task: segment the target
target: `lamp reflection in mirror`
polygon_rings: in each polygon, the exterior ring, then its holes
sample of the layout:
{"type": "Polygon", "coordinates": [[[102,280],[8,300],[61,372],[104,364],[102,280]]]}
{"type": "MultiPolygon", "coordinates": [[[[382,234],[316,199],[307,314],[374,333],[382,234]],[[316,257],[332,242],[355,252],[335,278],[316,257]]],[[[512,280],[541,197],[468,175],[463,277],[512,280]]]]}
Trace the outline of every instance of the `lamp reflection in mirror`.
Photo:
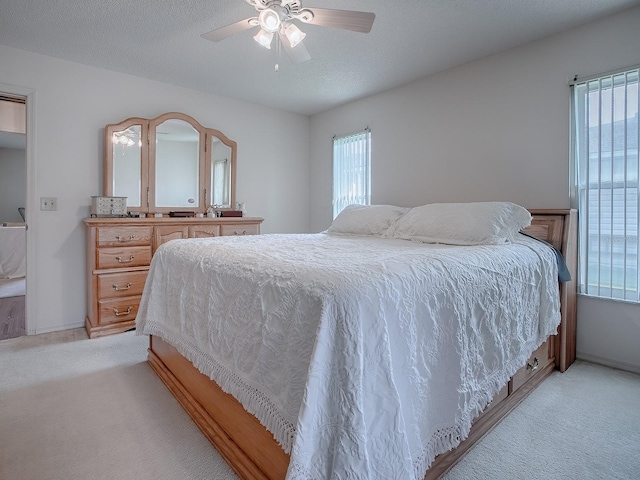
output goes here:
{"type": "Polygon", "coordinates": [[[141,125],[135,124],[123,130],[113,131],[111,136],[112,144],[111,163],[112,161],[112,182],[110,186],[109,196],[116,196],[127,197],[127,207],[141,207],[140,199],[141,195],[141,188],[140,173],[142,158],[141,125]]]}
{"type": "Polygon", "coordinates": [[[140,133],[130,128],[124,131],[118,132],[114,132],[112,138],[112,142],[117,145],[132,146],[136,144],[134,138],[138,138],[138,146],[141,146],[140,133]]]}

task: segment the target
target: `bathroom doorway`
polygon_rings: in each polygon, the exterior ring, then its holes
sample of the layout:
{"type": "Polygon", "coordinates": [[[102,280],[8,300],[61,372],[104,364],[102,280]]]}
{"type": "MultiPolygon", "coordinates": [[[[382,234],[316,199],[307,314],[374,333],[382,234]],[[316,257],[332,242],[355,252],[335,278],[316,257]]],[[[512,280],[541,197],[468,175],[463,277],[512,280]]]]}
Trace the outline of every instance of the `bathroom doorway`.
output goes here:
{"type": "Polygon", "coordinates": [[[27,157],[26,153],[27,139],[26,107],[27,97],[7,92],[0,92],[0,340],[24,335],[26,331],[26,296],[27,208],[27,157]]]}

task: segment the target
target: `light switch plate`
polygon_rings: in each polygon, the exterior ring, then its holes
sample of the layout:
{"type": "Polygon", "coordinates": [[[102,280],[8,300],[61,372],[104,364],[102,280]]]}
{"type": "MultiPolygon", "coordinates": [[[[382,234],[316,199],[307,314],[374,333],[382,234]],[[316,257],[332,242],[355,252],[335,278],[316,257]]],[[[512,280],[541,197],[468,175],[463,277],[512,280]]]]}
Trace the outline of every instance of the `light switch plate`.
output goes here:
{"type": "Polygon", "coordinates": [[[57,209],[57,198],[55,197],[41,197],[40,200],[40,210],[45,211],[56,211],[57,209]]]}

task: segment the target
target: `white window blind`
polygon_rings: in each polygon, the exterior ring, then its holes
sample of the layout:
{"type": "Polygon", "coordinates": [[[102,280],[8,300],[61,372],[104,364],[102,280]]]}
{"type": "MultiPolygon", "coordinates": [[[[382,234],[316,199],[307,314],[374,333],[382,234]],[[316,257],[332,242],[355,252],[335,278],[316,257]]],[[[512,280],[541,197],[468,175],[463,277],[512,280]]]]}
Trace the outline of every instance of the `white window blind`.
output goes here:
{"type": "Polygon", "coordinates": [[[574,162],[576,167],[577,193],[580,229],[579,249],[580,257],[579,291],[584,294],[613,299],[640,302],[640,270],[638,250],[640,198],[639,191],[639,175],[640,160],[638,150],[639,140],[638,117],[640,108],[638,90],[639,69],[635,68],[627,71],[611,74],[575,83],[573,89],[574,162]]]}
{"type": "Polygon", "coordinates": [[[370,174],[371,166],[371,131],[367,128],[362,132],[345,136],[337,136],[333,138],[333,219],[349,204],[356,204],[369,205],[371,200],[370,174]]]}
{"type": "MultiPolygon", "coordinates": [[[[213,167],[212,186],[213,198],[212,200],[214,205],[224,206],[229,203],[229,169],[227,168],[228,160],[226,158],[213,161],[213,167]]],[[[231,204],[232,209],[236,207],[231,204]]]]}

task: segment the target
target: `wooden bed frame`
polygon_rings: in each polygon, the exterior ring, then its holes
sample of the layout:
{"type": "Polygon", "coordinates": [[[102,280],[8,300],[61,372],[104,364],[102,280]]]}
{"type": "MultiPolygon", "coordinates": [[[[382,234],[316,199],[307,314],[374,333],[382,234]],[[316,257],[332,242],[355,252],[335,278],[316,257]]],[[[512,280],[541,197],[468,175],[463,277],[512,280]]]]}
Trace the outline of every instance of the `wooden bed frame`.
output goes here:
{"type": "MultiPolygon", "coordinates": [[[[285,478],[289,459],[270,433],[231,396],[223,392],[217,384],[201,373],[171,346],[158,337],[151,336],[148,359],[150,365],[198,426],[240,478],[280,480],[285,478]]],[[[468,437],[457,448],[437,457],[424,478],[429,480],[438,478],[460,460],[464,454],[527,396],[531,391],[555,369],[563,372],[575,361],[576,331],[577,210],[558,209],[553,210],[530,210],[533,216],[532,224],[525,232],[552,244],[562,252],[572,277],[572,282],[560,284],[561,320],[557,335],[550,337],[531,357],[525,366],[519,370],[485,410],[475,421],[468,437]]]]}

